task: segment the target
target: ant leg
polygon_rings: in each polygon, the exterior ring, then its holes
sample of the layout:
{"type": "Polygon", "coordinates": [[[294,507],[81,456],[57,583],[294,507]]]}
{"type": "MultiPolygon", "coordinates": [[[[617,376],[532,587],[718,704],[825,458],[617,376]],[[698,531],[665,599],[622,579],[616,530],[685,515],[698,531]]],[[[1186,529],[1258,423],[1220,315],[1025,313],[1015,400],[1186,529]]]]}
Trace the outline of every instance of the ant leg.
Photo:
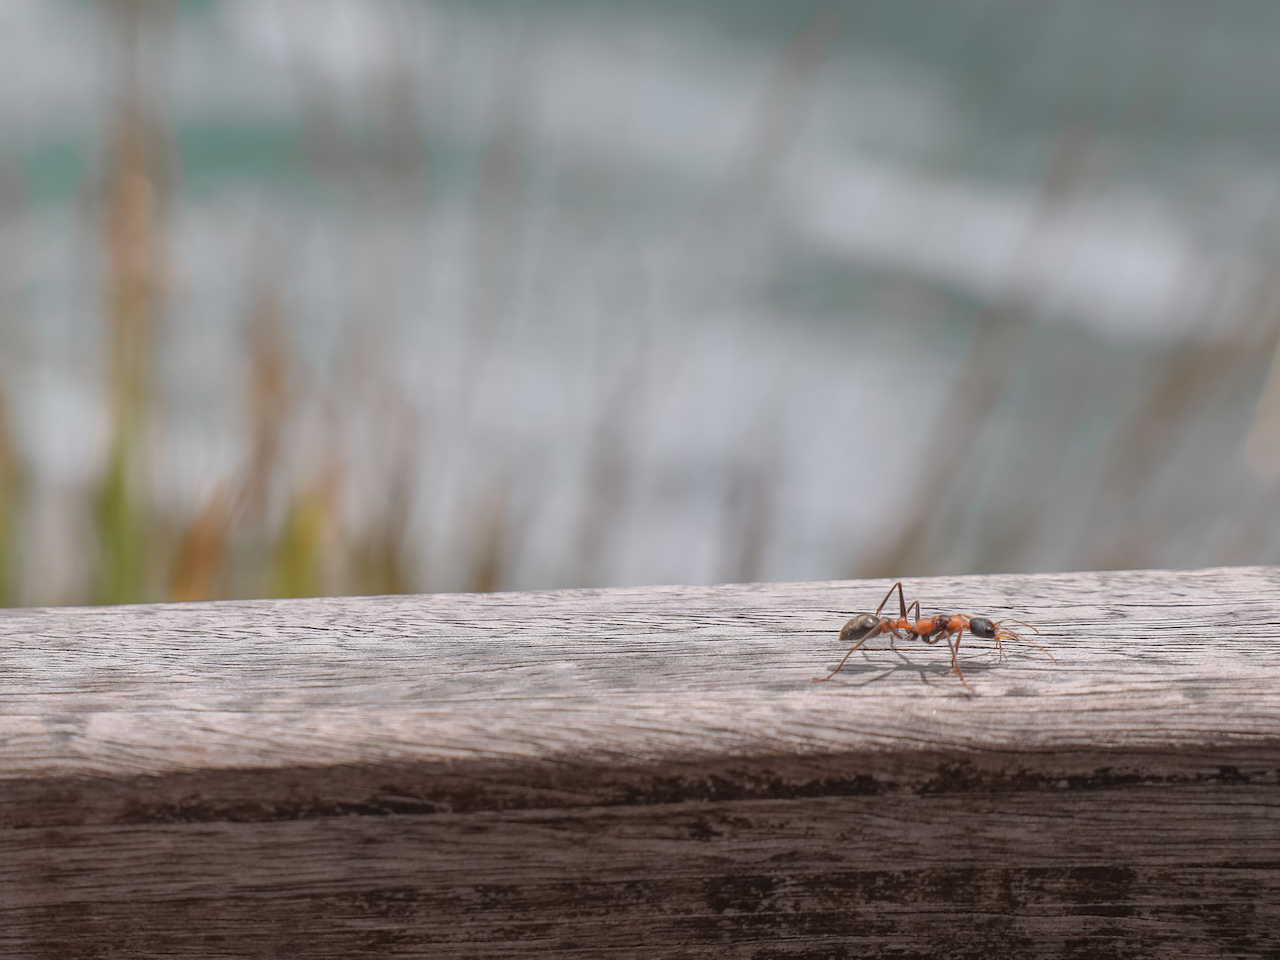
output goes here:
{"type": "MultiPolygon", "coordinates": [[[[1056,663],[1056,658],[1047,648],[1036,642],[1023,637],[1012,631],[1001,629],[997,631],[997,644],[1002,639],[1014,640],[1020,642],[1025,642],[1035,647],[1048,656],[1050,660],[1056,663]]],[[[1001,647],[1001,652],[1003,657],[1003,648],[1001,647]]]]}
{"type": "Polygon", "coordinates": [[[952,642],[950,633],[946,634],[952,657],[952,669],[955,674],[962,684],[971,693],[975,693],[965,679],[959,665],[958,655],[964,631],[962,627],[955,635],[955,640],[952,642]]]}
{"type": "Polygon", "coordinates": [[[905,600],[901,580],[892,587],[875,612],[874,616],[880,618],[884,607],[892,596],[895,590],[899,593],[900,620],[894,623],[891,618],[881,618],[881,632],[887,632],[894,638],[902,639],[897,624],[906,620],[906,611],[905,600]],[[884,626],[887,622],[892,625],[884,626]]]}
{"type": "Polygon", "coordinates": [[[895,590],[899,593],[899,599],[902,619],[906,619],[906,610],[905,599],[903,594],[901,580],[890,589],[876,610],[874,616],[879,617],[884,607],[887,603],[895,590]]]}
{"type": "Polygon", "coordinates": [[[1006,622],[1014,622],[1027,628],[1038,635],[1041,633],[1034,625],[1012,618],[1007,618],[997,622],[997,634],[1004,633],[1006,639],[1011,639],[1030,644],[1045,653],[1052,661],[1056,663],[1056,658],[1048,649],[1036,642],[1022,636],[1013,631],[1000,629],[1000,625],[1006,622]]]}
{"type": "Polygon", "coordinates": [[[1014,622],[1027,628],[1038,635],[1041,633],[1034,625],[1012,618],[1006,618],[999,621],[994,624],[998,627],[1005,622],[1014,622]]]}
{"type": "Polygon", "coordinates": [[[825,677],[819,678],[811,678],[815,682],[822,682],[830,679],[839,672],[852,654],[854,652],[862,646],[869,637],[881,631],[877,630],[869,633],[850,648],[844,657],[833,671],[825,677]]]}
{"type": "Polygon", "coordinates": [[[998,663],[1004,663],[1007,657],[1002,640],[1017,636],[1010,631],[1004,631],[999,629],[997,624],[997,628],[993,637],[996,646],[998,657],[998,663]]]}
{"type": "Polygon", "coordinates": [[[914,636],[914,623],[918,621],[920,616],[920,606],[919,601],[914,601],[911,605],[901,610],[900,618],[893,627],[893,635],[901,640],[905,637],[899,632],[899,628],[906,631],[906,636],[914,636]],[[910,619],[911,623],[907,624],[910,619]]]}
{"type": "Polygon", "coordinates": [[[947,633],[946,628],[938,626],[939,622],[945,623],[945,618],[938,616],[930,618],[933,624],[933,629],[927,633],[923,633],[919,631],[919,605],[917,600],[916,605],[915,635],[924,643],[934,645],[947,633]]]}

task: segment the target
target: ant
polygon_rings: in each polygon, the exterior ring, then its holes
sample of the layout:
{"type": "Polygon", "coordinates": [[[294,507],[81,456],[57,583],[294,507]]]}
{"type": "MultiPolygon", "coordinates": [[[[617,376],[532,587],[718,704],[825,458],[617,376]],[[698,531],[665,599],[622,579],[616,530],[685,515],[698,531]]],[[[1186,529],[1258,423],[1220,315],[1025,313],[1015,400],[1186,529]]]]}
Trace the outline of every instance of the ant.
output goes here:
{"type": "Polygon", "coordinates": [[[902,583],[898,582],[890,589],[874,614],[862,614],[850,619],[840,631],[841,642],[852,642],[852,646],[834,670],[825,677],[812,679],[819,682],[828,680],[841,670],[848,658],[871,637],[887,633],[900,639],[905,635],[914,636],[931,645],[945,638],[951,653],[951,668],[964,687],[973,692],[963,675],[958,660],[961,639],[966,628],[974,637],[995,641],[1001,660],[1005,657],[1002,641],[1009,640],[1031,643],[1056,663],[1056,658],[1043,646],[1001,626],[1005,622],[1014,622],[1038,634],[1038,630],[1033,625],[1011,618],[995,621],[983,616],[970,617],[962,614],[941,615],[921,618],[919,600],[908,606],[905,602],[902,583]],[[882,617],[881,612],[896,590],[899,596],[900,618],[882,617]]]}

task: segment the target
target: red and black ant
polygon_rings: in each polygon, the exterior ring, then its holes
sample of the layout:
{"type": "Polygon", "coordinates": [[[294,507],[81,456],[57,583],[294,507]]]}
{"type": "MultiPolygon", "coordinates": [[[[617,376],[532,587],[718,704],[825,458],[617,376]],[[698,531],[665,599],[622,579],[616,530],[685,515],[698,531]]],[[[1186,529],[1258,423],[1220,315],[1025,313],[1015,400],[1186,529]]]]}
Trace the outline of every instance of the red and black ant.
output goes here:
{"type": "Polygon", "coordinates": [[[1003,641],[1010,640],[1031,643],[1056,662],[1056,658],[1043,646],[1001,626],[1005,622],[1014,622],[1038,634],[1038,630],[1033,625],[1011,618],[995,621],[983,616],[970,617],[962,614],[943,615],[921,618],[919,601],[914,601],[910,606],[906,605],[901,581],[890,589],[874,614],[862,614],[850,619],[840,631],[841,642],[852,642],[852,646],[834,670],[823,678],[812,678],[816,681],[827,681],[841,670],[848,658],[870,638],[887,632],[900,640],[905,635],[914,636],[929,644],[934,644],[945,637],[951,653],[951,669],[963,685],[972,692],[959,666],[958,655],[963,634],[966,629],[975,637],[995,641],[1000,658],[1004,658],[1003,641]],[[899,594],[900,618],[881,617],[881,612],[895,591],[899,594]],[[909,612],[914,612],[914,617],[909,617],[909,612]]]}

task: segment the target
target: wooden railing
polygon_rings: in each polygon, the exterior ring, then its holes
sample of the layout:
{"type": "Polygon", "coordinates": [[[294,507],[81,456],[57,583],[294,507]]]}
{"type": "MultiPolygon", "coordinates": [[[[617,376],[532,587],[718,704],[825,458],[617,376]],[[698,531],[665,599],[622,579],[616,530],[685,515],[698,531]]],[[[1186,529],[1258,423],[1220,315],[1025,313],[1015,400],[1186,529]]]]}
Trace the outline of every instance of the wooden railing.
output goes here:
{"type": "Polygon", "coordinates": [[[857,653],[830,683],[813,683],[844,655],[836,634],[846,618],[879,604],[889,581],[242,602],[13,611],[0,617],[0,957],[441,957],[1276,956],[1280,948],[1280,569],[1191,570],[908,580],[905,593],[930,612],[1016,617],[1035,625],[1056,662],[1031,645],[1008,642],[1003,663],[988,644],[966,638],[960,661],[972,693],[951,672],[946,645],[906,640],[857,653]]]}

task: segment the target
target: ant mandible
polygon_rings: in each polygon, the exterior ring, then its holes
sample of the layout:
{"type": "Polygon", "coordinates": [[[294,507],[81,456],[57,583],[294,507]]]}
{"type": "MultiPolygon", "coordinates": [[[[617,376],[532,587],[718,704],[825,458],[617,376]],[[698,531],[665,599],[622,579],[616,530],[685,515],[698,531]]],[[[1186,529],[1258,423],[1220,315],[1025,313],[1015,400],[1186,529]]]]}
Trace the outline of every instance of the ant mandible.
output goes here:
{"type": "Polygon", "coordinates": [[[840,671],[851,655],[871,637],[887,633],[901,639],[905,635],[915,636],[927,644],[935,644],[945,637],[951,654],[951,668],[964,687],[973,692],[960,669],[958,655],[962,636],[966,629],[976,637],[995,641],[1000,658],[1004,658],[1003,641],[1010,640],[1031,643],[1056,663],[1056,658],[1044,647],[1001,625],[1007,622],[1014,622],[1038,634],[1038,630],[1033,625],[1011,618],[995,621],[983,616],[972,617],[961,614],[942,615],[921,618],[919,600],[907,606],[900,581],[890,589],[874,614],[863,614],[850,619],[842,628],[840,636],[842,642],[852,642],[852,646],[834,670],[825,677],[812,679],[819,682],[828,680],[840,671]],[[879,615],[895,591],[899,594],[900,617],[896,619],[879,615]],[[909,611],[914,613],[914,618],[908,617],[909,611]]]}

